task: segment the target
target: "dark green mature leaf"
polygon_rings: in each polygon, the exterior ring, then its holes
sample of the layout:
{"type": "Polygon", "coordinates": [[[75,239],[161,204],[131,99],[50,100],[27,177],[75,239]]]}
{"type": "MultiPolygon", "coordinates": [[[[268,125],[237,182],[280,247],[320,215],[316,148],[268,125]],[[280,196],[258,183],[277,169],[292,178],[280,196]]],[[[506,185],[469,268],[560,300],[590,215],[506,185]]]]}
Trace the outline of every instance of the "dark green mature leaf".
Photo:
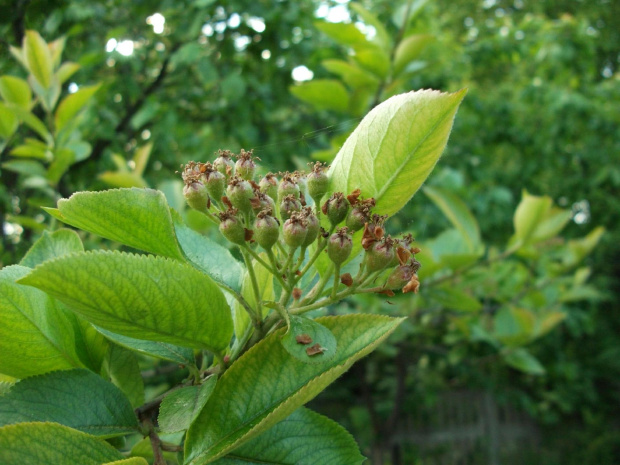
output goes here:
{"type": "Polygon", "coordinates": [[[14,283],[32,270],[24,266],[15,265],[0,270],[0,340],[0,373],[20,378],[41,374],[49,371],[83,367],[75,351],[75,339],[71,320],[52,298],[39,290],[14,283]]]}
{"type": "Polygon", "coordinates": [[[225,455],[243,443],[272,427],[299,407],[313,398],[344,372],[357,360],[370,352],[393,331],[404,320],[374,315],[347,315],[346,316],[319,318],[318,322],[330,330],[338,342],[338,350],[335,357],[321,364],[306,364],[291,356],[281,345],[279,339],[284,329],[275,332],[256,345],[233,364],[220,379],[212,395],[201,413],[189,429],[185,447],[186,464],[193,465],[205,464],[225,455]]]}
{"type": "Polygon", "coordinates": [[[340,425],[324,416],[302,407],[267,431],[258,437],[246,443],[229,454],[213,463],[219,465],[239,465],[261,463],[265,464],[292,465],[304,464],[321,465],[330,465],[339,464],[354,465],[363,463],[365,459],[360,453],[353,437],[340,425]]]}
{"type": "Polygon", "coordinates": [[[331,191],[349,193],[360,187],[363,196],[376,198],[376,213],[391,215],[400,210],[420,187],[432,170],[446,145],[456,111],[465,94],[465,90],[450,94],[427,90],[396,95],[374,108],[363,120],[347,140],[332,164],[329,173],[331,177],[331,191]]]}
{"type": "Polygon", "coordinates": [[[174,228],[165,196],[161,192],[150,189],[127,188],[129,189],[115,189],[99,192],[81,192],[74,194],[68,199],[59,200],[57,209],[44,209],[64,223],[141,250],[177,259],[184,259],[175,237],[174,228]]]}
{"type": "Polygon", "coordinates": [[[53,232],[44,231],[42,235],[33,245],[22,259],[20,265],[32,268],[48,260],[75,252],[80,252],[84,250],[82,243],[76,232],[68,229],[60,229],[53,232]]]}
{"type": "Polygon", "coordinates": [[[217,377],[213,375],[199,386],[189,386],[178,389],[167,395],[163,400],[160,407],[158,419],[158,423],[161,431],[165,433],[172,433],[182,431],[188,429],[193,421],[197,417],[212,393],[216,385],[217,377]]]}
{"type": "Polygon", "coordinates": [[[236,291],[240,291],[242,278],[244,274],[244,268],[232,255],[226,248],[193,230],[183,223],[182,219],[176,211],[171,209],[170,212],[172,217],[177,238],[183,252],[190,263],[200,270],[207,274],[214,280],[227,286],[236,291]]]}
{"type": "Polygon", "coordinates": [[[291,316],[289,328],[287,332],[282,336],[281,341],[282,345],[289,354],[305,363],[323,363],[336,355],[337,347],[337,342],[334,336],[326,327],[311,319],[300,316],[291,316]],[[315,354],[309,355],[307,350],[316,344],[318,344],[321,350],[315,354]]]}
{"type": "Polygon", "coordinates": [[[232,333],[232,318],[224,296],[215,283],[207,276],[188,265],[161,257],[143,256],[117,252],[99,251],[74,254],[49,261],[39,266],[19,282],[38,288],[59,299],[90,322],[107,330],[130,337],[218,351],[228,346],[232,333]]]}
{"type": "Polygon", "coordinates": [[[66,465],[99,465],[123,459],[123,455],[104,440],[56,423],[29,422],[6,426],[0,428],[0,462],[4,465],[39,465],[43,464],[66,465]]]}
{"type": "Polygon", "coordinates": [[[145,458],[139,457],[133,457],[129,458],[112,462],[109,462],[103,465],[148,465],[148,463],[145,458]]]}
{"type": "Polygon", "coordinates": [[[67,371],[54,372],[24,379],[13,386],[9,393],[0,398],[0,426],[31,421],[44,421],[55,422],[97,436],[110,437],[132,433],[138,431],[138,423],[130,403],[119,389],[99,376],[85,369],[76,369],[67,371]]]}
{"type": "Polygon", "coordinates": [[[171,344],[155,341],[148,341],[129,337],[114,333],[105,329],[97,327],[96,330],[98,331],[108,339],[117,344],[128,349],[144,354],[185,365],[191,365],[195,363],[194,353],[192,349],[186,347],[182,347],[171,344]]]}

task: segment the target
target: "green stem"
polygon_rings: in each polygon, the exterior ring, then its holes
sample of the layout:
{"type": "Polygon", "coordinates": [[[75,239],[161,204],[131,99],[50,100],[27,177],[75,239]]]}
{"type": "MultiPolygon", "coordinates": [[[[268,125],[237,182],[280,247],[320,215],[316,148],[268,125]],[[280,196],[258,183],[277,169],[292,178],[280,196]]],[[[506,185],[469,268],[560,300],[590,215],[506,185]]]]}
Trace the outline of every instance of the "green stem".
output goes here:
{"type": "Polygon", "coordinates": [[[317,249],[313,255],[308,261],[302,270],[301,270],[296,282],[300,280],[310,268],[318,258],[325,247],[327,243],[327,240],[319,240],[317,244],[317,249]]]}
{"type": "Polygon", "coordinates": [[[335,266],[334,273],[334,281],[332,290],[331,295],[332,300],[336,298],[338,287],[340,283],[340,264],[336,264],[335,266]]]}
{"type": "Polygon", "coordinates": [[[256,303],[256,309],[255,307],[250,315],[252,319],[253,323],[255,327],[259,327],[262,321],[261,314],[261,296],[260,291],[256,277],[255,272],[251,259],[248,254],[245,248],[240,247],[241,252],[245,262],[248,273],[250,277],[255,299],[256,303]]]}
{"type": "Polygon", "coordinates": [[[329,280],[334,267],[332,262],[327,270],[317,283],[314,287],[307,295],[300,304],[300,307],[308,303],[312,302],[322,293],[323,289],[329,280]]]}
{"type": "Polygon", "coordinates": [[[243,351],[243,349],[252,335],[254,328],[252,325],[248,325],[246,328],[244,333],[235,347],[235,350],[231,354],[229,363],[233,362],[240,356],[243,351]]]}

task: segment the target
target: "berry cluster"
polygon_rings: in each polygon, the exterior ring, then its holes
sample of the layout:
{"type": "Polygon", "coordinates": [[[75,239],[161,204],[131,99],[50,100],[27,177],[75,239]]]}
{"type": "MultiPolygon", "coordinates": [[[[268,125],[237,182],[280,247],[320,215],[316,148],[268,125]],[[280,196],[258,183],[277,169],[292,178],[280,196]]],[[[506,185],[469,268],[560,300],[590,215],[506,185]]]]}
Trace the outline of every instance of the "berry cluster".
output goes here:
{"type": "Polygon", "coordinates": [[[203,213],[219,225],[219,229],[226,239],[240,247],[247,265],[251,265],[248,254],[270,270],[279,281],[286,295],[278,305],[286,307],[291,296],[297,307],[309,307],[326,293],[336,300],[354,292],[378,292],[392,296],[397,288],[405,292],[417,292],[419,287],[417,274],[420,264],[415,258],[418,248],[412,246],[413,238],[409,235],[396,239],[385,234],[384,224],[387,217],[373,214],[375,199],[362,197],[359,188],[348,195],[337,191],[322,202],[329,189],[329,180],[326,167],[317,161],[308,173],[268,173],[256,183],[257,159],[252,152],[243,150],[237,155],[227,151],[219,151],[217,158],[211,163],[189,162],[181,173],[185,184],[183,193],[190,207],[203,213]],[[333,264],[305,295],[297,285],[324,250],[333,264]],[[347,261],[353,249],[352,234],[363,229],[361,245],[366,253],[356,277],[347,273],[340,275],[340,267],[347,261]],[[334,282],[331,292],[323,292],[328,280],[333,273],[334,282]],[[256,244],[266,252],[260,255],[256,250],[256,244]],[[379,287],[374,284],[381,277],[383,282],[379,287]],[[305,202],[308,196],[314,208],[305,202]],[[325,218],[321,227],[321,214],[325,218]]]}

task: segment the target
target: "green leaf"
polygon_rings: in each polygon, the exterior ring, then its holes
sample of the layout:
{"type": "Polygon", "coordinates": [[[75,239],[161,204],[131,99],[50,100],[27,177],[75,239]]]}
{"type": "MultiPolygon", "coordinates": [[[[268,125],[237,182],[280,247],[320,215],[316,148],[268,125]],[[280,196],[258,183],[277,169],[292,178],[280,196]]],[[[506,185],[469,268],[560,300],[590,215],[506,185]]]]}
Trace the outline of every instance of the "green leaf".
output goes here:
{"type": "Polygon", "coordinates": [[[29,71],[40,85],[45,89],[50,88],[53,76],[53,63],[52,56],[46,42],[43,39],[38,32],[29,29],[25,34],[23,41],[23,55],[29,71]]]}
{"type": "Polygon", "coordinates": [[[329,71],[340,76],[347,85],[353,88],[370,86],[371,87],[376,87],[379,82],[377,78],[368,72],[355,65],[342,60],[331,59],[322,61],[322,66],[329,71]]]}
{"type": "Polygon", "coordinates": [[[153,142],[147,144],[136,149],[133,159],[134,169],[133,167],[133,172],[141,176],[143,174],[147,164],[153,147],[153,142]]]}
{"type": "Polygon", "coordinates": [[[148,341],[132,338],[111,332],[97,326],[96,330],[111,341],[125,348],[150,356],[167,360],[184,365],[195,365],[194,353],[192,349],[155,341],[148,341]]]}
{"type": "Polygon", "coordinates": [[[202,465],[223,456],[250,439],[265,431],[289,415],[300,406],[312,399],[349,368],[357,360],[370,352],[387,337],[404,320],[374,315],[347,315],[346,316],[319,318],[318,322],[328,328],[337,340],[338,350],[335,357],[321,364],[308,364],[297,360],[284,349],[279,341],[284,329],[278,331],[268,336],[243,355],[223,374],[205,407],[188,431],[185,447],[186,465],[202,465]]]}
{"type": "Polygon", "coordinates": [[[0,270],[0,339],[0,373],[20,378],[41,374],[49,371],[81,367],[82,364],[75,352],[75,343],[72,322],[54,300],[39,290],[14,283],[32,270],[23,266],[15,265],[0,270]]]}
{"type": "Polygon", "coordinates": [[[407,66],[410,62],[418,58],[422,51],[426,48],[428,44],[434,40],[433,36],[429,34],[415,34],[407,37],[400,42],[397,47],[394,55],[393,72],[395,76],[400,74],[407,66]]]}
{"type": "Polygon", "coordinates": [[[22,122],[33,130],[38,134],[49,144],[53,144],[54,142],[53,136],[50,134],[43,122],[33,114],[29,111],[14,104],[10,104],[9,107],[18,117],[22,122]]]}
{"type": "Polygon", "coordinates": [[[98,178],[107,184],[112,187],[125,188],[129,188],[133,187],[140,188],[145,188],[149,186],[144,179],[139,175],[137,173],[131,172],[106,171],[98,175],[98,178]]]}
{"type": "Polygon", "coordinates": [[[369,43],[363,33],[352,23],[335,23],[320,21],[315,23],[315,27],[331,38],[335,41],[342,45],[351,46],[367,45],[369,43]]]}
{"type": "Polygon", "coordinates": [[[104,440],[81,432],[59,424],[53,423],[30,422],[0,427],[0,462],[4,465],[39,465],[43,464],[66,465],[101,465],[106,463],[123,459],[122,454],[104,440]]]}
{"type": "Polygon", "coordinates": [[[36,287],[59,299],[91,323],[113,332],[134,338],[165,342],[189,347],[219,351],[227,347],[232,335],[232,321],[230,310],[222,293],[211,279],[188,265],[160,257],[137,255],[117,252],[98,251],[73,254],[58,258],[38,266],[26,277],[19,282],[36,287]]]}
{"type": "Polygon", "coordinates": [[[17,157],[21,157],[36,158],[41,160],[48,161],[52,158],[52,154],[46,147],[42,147],[38,144],[33,144],[28,143],[17,146],[11,150],[10,155],[17,157]]]}
{"type": "Polygon", "coordinates": [[[132,352],[124,348],[111,343],[105,360],[105,368],[110,381],[122,391],[134,408],[138,407],[144,403],[144,385],[136,355],[132,352]]]}
{"type": "MultiPolygon", "coordinates": [[[[273,274],[256,261],[254,259],[252,262],[256,278],[260,292],[260,297],[261,301],[274,300],[275,296],[273,281],[273,274]]],[[[247,312],[239,302],[235,300],[233,307],[234,330],[237,338],[241,338],[245,331],[247,326],[251,324],[250,318],[247,312]]],[[[257,304],[252,285],[251,278],[248,272],[246,271],[241,290],[241,294],[250,306],[256,310],[257,304]]],[[[268,263],[269,261],[268,257],[264,252],[259,255],[268,263]]],[[[269,309],[263,306],[262,311],[264,318],[269,309]]]]}
{"type": "Polygon", "coordinates": [[[468,247],[468,251],[473,253],[482,252],[482,247],[478,222],[462,200],[452,193],[437,188],[425,187],[424,192],[435,204],[449,220],[455,228],[461,232],[467,243],[468,247]]]}
{"type": "Polygon", "coordinates": [[[349,105],[349,96],[347,91],[340,81],[328,79],[317,79],[292,86],[289,89],[294,96],[307,103],[311,104],[318,110],[330,110],[346,112],[349,105]]]}
{"type": "Polygon", "coordinates": [[[353,59],[363,68],[371,72],[381,79],[385,79],[388,75],[390,68],[390,57],[386,51],[377,46],[364,46],[366,47],[356,49],[353,59]]]}
{"type": "Polygon", "coordinates": [[[25,80],[12,76],[0,76],[0,94],[7,103],[12,103],[28,111],[31,107],[32,93],[30,88],[25,80]]]}
{"type": "Polygon", "coordinates": [[[53,63],[53,67],[56,68],[60,65],[61,57],[65,47],[66,42],[66,38],[67,37],[63,36],[49,43],[48,45],[52,58],[53,63]]]}
{"type": "Polygon", "coordinates": [[[31,421],[43,421],[55,422],[97,436],[110,437],[128,434],[138,430],[137,419],[129,402],[120,390],[94,373],[84,369],[76,369],[67,371],[59,371],[24,379],[13,386],[8,394],[0,398],[0,426],[31,421]]]}
{"type": "Polygon", "coordinates": [[[463,291],[459,289],[451,287],[443,287],[441,288],[436,288],[432,289],[432,298],[439,303],[445,308],[453,310],[468,312],[477,312],[482,309],[482,305],[479,300],[463,291]]]}
{"type": "Polygon", "coordinates": [[[174,228],[165,196],[161,192],[150,189],[116,189],[98,192],[81,192],[73,194],[69,199],[58,200],[58,209],[44,209],[64,223],[141,250],[173,258],[182,259],[184,258],[176,240],[174,228]]]}
{"type": "Polygon", "coordinates": [[[575,266],[588,255],[589,255],[596,246],[600,240],[605,231],[604,227],[600,226],[595,228],[583,238],[571,240],[567,243],[567,253],[562,258],[563,265],[567,267],[571,267],[575,266]]]}
{"type": "Polygon", "coordinates": [[[494,336],[499,340],[506,345],[516,347],[528,343],[535,335],[536,318],[532,312],[526,309],[520,308],[502,308],[495,316],[493,321],[494,331],[494,336]]]}
{"type": "Polygon", "coordinates": [[[363,463],[365,459],[360,453],[353,437],[340,425],[324,416],[302,407],[298,409],[292,414],[258,437],[246,443],[229,454],[213,463],[219,465],[239,465],[260,463],[264,464],[291,465],[303,464],[324,465],[342,464],[353,465],[358,465],[363,463]]]}
{"type": "Polygon", "coordinates": [[[281,343],[285,350],[296,359],[306,363],[323,363],[331,359],[336,355],[337,349],[337,342],[334,336],[326,327],[311,319],[299,316],[291,316],[288,331],[281,337],[281,343]],[[306,350],[318,343],[322,351],[314,355],[309,355],[306,350]],[[298,341],[298,338],[302,338],[307,336],[310,342],[298,341]]]}
{"type": "Polygon", "coordinates": [[[21,174],[38,176],[43,177],[45,174],[45,167],[39,162],[31,160],[11,160],[2,164],[1,167],[6,170],[21,174]]]}
{"type": "Polygon", "coordinates": [[[82,252],[84,249],[80,239],[76,232],[68,229],[60,229],[53,232],[44,231],[42,235],[32,246],[21,260],[20,265],[31,268],[47,260],[54,258],[59,257],[75,252],[82,252]]]}
{"type": "Polygon", "coordinates": [[[533,375],[544,375],[546,371],[540,362],[525,348],[517,348],[503,354],[504,361],[510,366],[525,373],[533,375]]]}
{"type": "Polygon", "coordinates": [[[164,398],[159,409],[158,424],[162,432],[167,433],[172,433],[187,430],[203,408],[213,391],[216,385],[217,377],[213,376],[198,386],[189,386],[173,391],[164,398]]]}
{"type": "Polygon", "coordinates": [[[60,84],[62,84],[68,80],[73,74],[79,70],[81,66],[77,63],[71,62],[64,62],[59,68],[57,72],[57,78],[60,84]]]}
{"type": "Polygon", "coordinates": [[[17,117],[11,109],[2,103],[0,103],[0,138],[7,140],[14,134],[18,127],[19,121],[17,117]]]}
{"type": "Polygon", "coordinates": [[[513,220],[514,224],[515,232],[514,238],[517,244],[523,245],[527,244],[539,225],[546,217],[552,205],[552,199],[546,195],[541,197],[530,195],[527,191],[523,191],[522,199],[515,211],[513,220]]]}
{"type": "Polygon", "coordinates": [[[367,10],[360,4],[355,2],[349,3],[349,7],[360,16],[366,25],[371,26],[375,29],[375,36],[373,41],[380,45],[388,54],[391,48],[392,40],[384,25],[374,14],[367,10]]]}
{"type": "Polygon", "coordinates": [[[145,458],[139,457],[133,457],[129,458],[112,462],[108,462],[103,465],[149,465],[145,458]]]}
{"type": "Polygon", "coordinates": [[[170,209],[170,213],[172,217],[177,238],[181,248],[188,261],[198,269],[207,274],[216,282],[223,284],[237,292],[241,290],[242,277],[244,276],[244,269],[240,263],[232,256],[228,249],[213,241],[203,235],[198,233],[183,223],[181,216],[174,210],[170,209]],[[226,267],[221,265],[226,263],[226,267]]]}
{"type": "Polygon", "coordinates": [[[332,164],[329,173],[331,180],[331,192],[341,191],[347,194],[360,187],[363,196],[376,198],[376,213],[392,215],[401,209],[415,193],[431,172],[446,145],[456,111],[465,94],[465,90],[450,94],[424,90],[395,96],[374,108],[363,120],[347,140],[332,164]]]}
{"type": "Polygon", "coordinates": [[[93,95],[97,92],[100,87],[100,83],[96,85],[81,87],[78,91],[65,97],[60,103],[55,114],[55,127],[57,132],[61,131],[69,121],[75,117],[81,109],[83,109],[93,95]]]}

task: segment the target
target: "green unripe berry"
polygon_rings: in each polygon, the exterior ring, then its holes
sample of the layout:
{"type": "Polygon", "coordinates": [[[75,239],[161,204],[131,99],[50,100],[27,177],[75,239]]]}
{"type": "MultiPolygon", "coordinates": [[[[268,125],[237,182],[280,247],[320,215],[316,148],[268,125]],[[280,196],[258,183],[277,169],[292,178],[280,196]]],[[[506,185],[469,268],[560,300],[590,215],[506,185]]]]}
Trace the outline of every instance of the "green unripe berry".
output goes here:
{"type": "Polygon", "coordinates": [[[264,210],[268,210],[275,211],[275,203],[273,199],[267,195],[259,191],[254,190],[255,197],[251,199],[251,203],[253,211],[256,214],[264,210]]]}
{"type": "Polygon", "coordinates": [[[307,234],[307,223],[304,217],[298,213],[293,213],[290,218],[285,221],[283,228],[283,238],[286,244],[293,248],[297,248],[303,244],[307,234]]]}
{"type": "Polygon", "coordinates": [[[235,244],[242,245],[245,243],[245,236],[246,234],[245,229],[237,216],[237,209],[232,209],[220,214],[221,221],[219,227],[220,231],[226,239],[235,244]]]}
{"type": "Polygon", "coordinates": [[[366,252],[366,269],[370,272],[379,271],[387,267],[394,258],[395,252],[392,238],[387,237],[382,240],[374,243],[366,252]]]}
{"type": "Polygon", "coordinates": [[[349,204],[342,193],[337,192],[332,195],[322,207],[322,211],[328,218],[333,227],[340,223],[346,218],[349,207],[349,204]]]}
{"type": "Polygon", "coordinates": [[[278,187],[278,198],[280,201],[289,195],[293,195],[296,199],[300,197],[300,188],[293,176],[287,173],[285,174],[278,187]]]}
{"type": "Polygon", "coordinates": [[[204,184],[198,181],[195,181],[185,185],[183,189],[183,194],[188,204],[191,208],[204,213],[208,210],[210,204],[209,195],[204,184]]]}
{"type": "Polygon", "coordinates": [[[327,191],[329,186],[329,180],[324,167],[319,161],[313,166],[313,170],[306,176],[307,182],[308,193],[317,206],[320,202],[320,201],[327,191]]]}
{"type": "Polygon", "coordinates": [[[233,176],[235,164],[231,157],[231,152],[227,150],[223,151],[219,150],[219,156],[214,160],[213,165],[216,170],[225,175],[227,179],[233,176]]]}
{"type": "Polygon", "coordinates": [[[276,176],[272,173],[267,173],[259,182],[259,188],[261,192],[269,196],[275,201],[277,200],[278,190],[278,182],[276,176]]]}
{"type": "Polygon", "coordinates": [[[364,212],[363,208],[359,206],[354,206],[348,213],[346,220],[346,227],[355,232],[363,228],[365,224],[370,221],[369,215],[364,212]]]}
{"type": "Polygon", "coordinates": [[[224,175],[218,171],[214,169],[211,171],[204,174],[205,181],[204,182],[210,197],[214,200],[219,202],[224,195],[226,179],[224,175]]]}
{"type": "Polygon", "coordinates": [[[255,195],[252,185],[247,181],[236,176],[231,179],[226,191],[226,194],[232,205],[244,214],[249,214],[252,210],[252,206],[251,199],[253,199],[255,195]]]}
{"type": "Polygon", "coordinates": [[[293,195],[287,195],[282,201],[280,205],[280,214],[283,220],[289,219],[293,213],[300,212],[302,207],[300,201],[293,195]]]}
{"type": "Polygon", "coordinates": [[[352,239],[348,232],[347,228],[343,227],[338,229],[336,233],[332,234],[329,239],[327,245],[327,253],[331,261],[336,265],[340,265],[345,262],[351,253],[352,249],[352,239]]]}
{"type": "Polygon", "coordinates": [[[237,161],[235,164],[235,174],[240,177],[246,180],[252,180],[256,171],[256,165],[253,159],[252,155],[252,151],[247,152],[241,148],[241,152],[237,161]]]}
{"type": "Polygon", "coordinates": [[[270,210],[263,210],[258,214],[254,224],[254,233],[253,238],[260,246],[266,250],[271,249],[277,242],[279,235],[279,221],[271,215],[272,211],[270,210]]]}
{"type": "Polygon", "coordinates": [[[305,218],[307,222],[307,233],[306,237],[304,241],[301,245],[303,247],[307,247],[313,243],[317,238],[319,234],[320,230],[320,223],[316,215],[312,211],[310,207],[304,207],[304,212],[305,218]]]}

